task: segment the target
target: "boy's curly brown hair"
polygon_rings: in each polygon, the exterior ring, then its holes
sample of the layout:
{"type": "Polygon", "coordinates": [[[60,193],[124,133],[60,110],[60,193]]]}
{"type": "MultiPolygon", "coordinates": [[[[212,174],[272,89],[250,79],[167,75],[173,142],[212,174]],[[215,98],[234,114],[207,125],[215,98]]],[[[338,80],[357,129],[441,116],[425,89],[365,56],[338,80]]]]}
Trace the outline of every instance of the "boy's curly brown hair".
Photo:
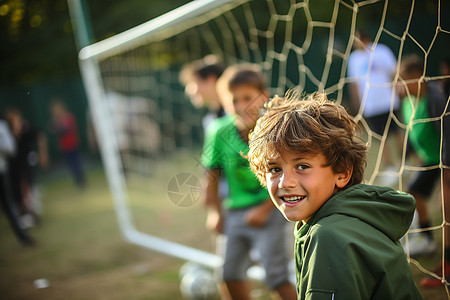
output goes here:
{"type": "Polygon", "coordinates": [[[252,170],[258,177],[262,185],[267,185],[265,176],[269,169],[269,162],[276,159],[282,149],[307,155],[315,155],[321,153],[326,157],[328,165],[332,167],[334,173],[342,173],[346,171],[352,171],[352,176],[345,188],[362,182],[366,163],[367,144],[356,135],[357,124],[342,106],[328,100],[325,94],[315,93],[307,96],[291,89],[284,98],[276,96],[265,104],[266,112],[258,121],[254,130],[250,135],[248,158],[252,170]]]}

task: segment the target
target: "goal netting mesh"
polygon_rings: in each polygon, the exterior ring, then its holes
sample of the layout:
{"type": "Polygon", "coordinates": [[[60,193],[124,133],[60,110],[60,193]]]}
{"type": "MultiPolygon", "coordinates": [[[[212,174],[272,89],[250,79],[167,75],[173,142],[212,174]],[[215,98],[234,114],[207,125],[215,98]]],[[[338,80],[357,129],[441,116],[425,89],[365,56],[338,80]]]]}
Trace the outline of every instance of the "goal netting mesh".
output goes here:
{"type": "MultiPolygon", "coordinates": [[[[208,1],[198,0],[118,35],[84,48],[80,53],[80,63],[90,103],[91,113],[122,230],[127,238],[134,243],[186,259],[212,265],[220,264],[220,259],[213,254],[213,240],[204,228],[205,215],[198,201],[201,191],[199,180],[204,171],[199,163],[203,138],[202,119],[207,111],[192,106],[180,81],[180,72],[184,65],[212,54],[228,65],[243,62],[250,62],[260,64],[270,85],[271,95],[281,95],[294,86],[305,92],[325,91],[330,99],[334,99],[349,109],[363,129],[362,137],[369,143],[370,151],[365,179],[367,184],[382,184],[387,177],[394,188],[405,190],[411,174],[429,169],[444,169],[449,167],[440,162],[425,169],[415,155],[407,153],[407,138],[412,124],[407,125],[392,109],[383,134],[378,134],[370,130],[363,114],[364,96],[359,109],[352,111],[351,86],[358,80],[348,75],[348,63],[356,38],[356,30],[362,28],[372,34],[373,42],[367,51],[373,51],[379,43],[389,47],[397,61],[391,81],[380,85],[392,87],[394,100],[395,86],[408,84],[399,75],[402,57],[413,52],[423,59],[426,71],[416,81],[441,83],[450,76],[441,72],[440,63],[447,58],[450,43],[449,24],[446,14],[450,6],[448,1],[328,0],[303,1],[269,0],[208,1]],[[402,135],[401,144],[396,143],[387,129],[390,123],[397,126],[402,135]],[[384,149],[389,145],[394,168],[383,168],[384,149]]],[[[428,274],[442,279],[448,295],[447,283],[440,273],[432,272],[433,267],[442,259],[444,246],[444,208],[442,176],[427,203],[432,217],[432,227],[425,229],[415,228],[411,232],[431,230],[439,247],[433,259],[409,258],[418,278],[428,274]]],[[[438,117],[413,122],[442,122],[445,115],[443,111],[438,117]]],[[[366,87],[381,86],[367,80],[366,87]]],[[[416,103],[407,93],[407,100],[416,103]]]]}

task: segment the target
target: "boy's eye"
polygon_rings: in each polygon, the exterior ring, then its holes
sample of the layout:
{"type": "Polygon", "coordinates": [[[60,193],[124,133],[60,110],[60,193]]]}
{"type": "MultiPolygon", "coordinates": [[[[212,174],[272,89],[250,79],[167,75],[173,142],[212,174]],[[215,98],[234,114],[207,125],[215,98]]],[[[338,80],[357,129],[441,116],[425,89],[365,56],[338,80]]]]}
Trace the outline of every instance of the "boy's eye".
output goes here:
{"type": "Polygon", "coordinates": [[[271,167],[273,168],[269,168],[268,172],[271,174],[275,174],[281,171],[281,169],[277,167],[271,167]]]}
{"type": "Polygon", "coordinates": [[[297,166],[297,169],[301,170],[305,170],[311,167],[308,167],[310,166],[303,164],[301,164],[297,166]]]}

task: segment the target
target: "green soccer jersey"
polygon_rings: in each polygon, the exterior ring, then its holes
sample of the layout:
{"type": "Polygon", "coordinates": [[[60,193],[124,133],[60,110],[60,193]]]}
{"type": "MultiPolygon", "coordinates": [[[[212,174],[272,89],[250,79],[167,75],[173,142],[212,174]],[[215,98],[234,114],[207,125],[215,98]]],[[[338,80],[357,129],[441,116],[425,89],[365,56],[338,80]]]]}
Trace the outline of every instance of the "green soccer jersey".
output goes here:
{"type": "Polygon", "coordinates": [[[404,120],[407,125],[411,122],[411,116],[414,114],[412,121],[414,122],[408,137],[413,147],[417,154],[424,163],[426,165],[431,165],[438,164],[440,160],[440,137],[438,132],[432,122],[425,122],[429,117],[427,96],[421,97],[417,103],[415,97],[411,96],[411,100],[407,97],[402,100],[402,112],[404,120]]]}
{"type": "Polygon", "coordinates": [[[206,131],[205,141],[201,161],[204,166],[209,169],[223,169],[228,183],[229,191],[228,196],[223,203],[226,209],[237,209],[259,204],[270,198],[269,197],[267,190],[261,186],[258,180],[251,170],[248,161],[245,157],[249,150],[248,144],[242,139],[234,122],[235,116],[226,116],[213,121],[206,131]]]}

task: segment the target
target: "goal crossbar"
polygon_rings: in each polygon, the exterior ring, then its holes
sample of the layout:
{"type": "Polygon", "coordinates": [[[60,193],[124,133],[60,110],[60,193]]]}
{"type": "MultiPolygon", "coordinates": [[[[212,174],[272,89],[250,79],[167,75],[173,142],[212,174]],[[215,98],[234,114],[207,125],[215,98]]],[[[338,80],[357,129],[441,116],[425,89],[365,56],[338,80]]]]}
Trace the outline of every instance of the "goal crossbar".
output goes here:
{"type": "Polygon", "coordinates": [[[134,48],[144,43],[148,43],[153,38],[158,37],[163,39],[187,29],[201,22],[205,22],[214,17],[213,11],[217,8],[227,5],[237,6],[244,1],[241,0],[195,0],[169,12],[149,21],[106,39],[85,47],[79,51],[79,59],[82,61],[94,57],[101,60],[127,49],[134,48]],[[189,26],[185,26],[181,27],[177,30],[173,30],[173,27],[186,22],[188,21],[199,20],[189,26]],[[160,33],[170,27],[172,33],[160,37],[160,33]],[[203,18],[196,18],[201,16],[203,18]]]}

